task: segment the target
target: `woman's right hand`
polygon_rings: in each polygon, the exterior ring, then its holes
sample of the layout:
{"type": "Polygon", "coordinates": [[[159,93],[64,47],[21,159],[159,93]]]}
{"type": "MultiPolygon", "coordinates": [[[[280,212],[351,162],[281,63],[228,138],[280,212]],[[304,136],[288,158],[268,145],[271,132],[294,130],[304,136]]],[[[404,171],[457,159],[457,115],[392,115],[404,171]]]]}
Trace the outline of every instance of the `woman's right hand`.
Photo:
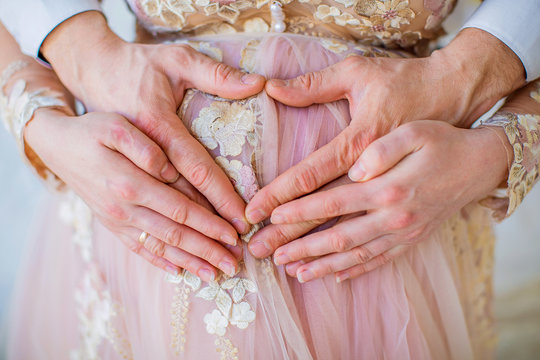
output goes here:
{"type": "MultiPolygon", "coordinates": [[[[203,55],[187,45],[175,44],[155,45],[128,43],[120,39],[109,29],[103,16],[99,12],[91,11],[76,15],[60,24],[45,40],[41,49],[66,87],[92,111],[114,112],[121,114],[162,148],[175,167],[192,185],[206,197],[220,215],[241,233],[247,232],[250,227],[244,216],[245,203],[235,191],[227,176],[198,141],[194,139],[175,113],[181,103],[186,89],[193,88],[225,98],[241,99],[258,93],[264,88],[265,78],[256,74],[247,74],[203,55]]],[[[191,211],[197,212],[196,204],[189,201],[181,207],[184,212],[182,216],[191,217],[191,211]]],[[[207,224],[219,228],[224,223],[209,219],[207,224]]]]}
{"type": "Polygon", "coordinates": [[[198,192],[178,174],[160,147],[120,115],[109,113],[90,113],[77,117],[69,116],[59,110],[44,108],[37,110],[33,119],[25,129],[26,142],[50,170],[74,190],[88,205],[106,227],[114,233],[133,251],[142,256],[152,264],[174,274],[182,267],[208,282],[217,276],[215,266],[228,274],[233,274],[239,266],[236,258],[223,246],[213,239],[219,240],[225,244],[236,245],[237,234],[233,227],[210,210],[211,206],[203,199],[197,198],[198,192]],[[143,230],[150,235],[143,244],[137,240],[143,230]],[[163,184],[164,179],[176,179],[172,185],[163,184]]]}

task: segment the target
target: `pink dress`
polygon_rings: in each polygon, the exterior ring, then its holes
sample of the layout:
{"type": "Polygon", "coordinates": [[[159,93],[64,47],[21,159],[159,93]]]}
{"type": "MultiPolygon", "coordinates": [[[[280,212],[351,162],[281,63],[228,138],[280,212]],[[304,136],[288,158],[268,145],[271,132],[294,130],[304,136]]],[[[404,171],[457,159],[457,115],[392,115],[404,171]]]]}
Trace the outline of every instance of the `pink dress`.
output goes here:
{"type": "MultiPolygon", "coordinates": [[[[433,235],[393,262],[357,278],[337,284],[332,276],[302,284],[287,276],[282,266],[276,267],[269,259],[255,260],[244,247],[243,271],[231,278],[224,275],[208,284],[189,272],[170,277],[129,251],[119,240],[93,218],[88,208],[71,193],[53,198],[34,242],[19,286],[10,334],[9,358],[15,359],[331,359],[452,359],[491,358],[495,344],[491,311],[492,288],[493,240],[489,210],[472,203],[444,223],[433,235]]],[[[324,68],[352,55],[402,57],[420,53],[426,42],[440,34],[440,24],[455,2],[444,0],[282,0],[286,33],[271,32],[279,18],[271,19],[270,0],[238,0],[226,4],[200,0],[129,0],[130,5],[139,19],[139,38],[148,42],[184,42],[218,61],[271,78],[288,78],[324,68]]],[[[351,121],[345,101],[294,109],[272,101],[265,93],[237,102],[189,90],[178,115],[201,143],[208,149],[234,182],[236,190],[248,201],[259,188],[336,136],[351,121]]]]}

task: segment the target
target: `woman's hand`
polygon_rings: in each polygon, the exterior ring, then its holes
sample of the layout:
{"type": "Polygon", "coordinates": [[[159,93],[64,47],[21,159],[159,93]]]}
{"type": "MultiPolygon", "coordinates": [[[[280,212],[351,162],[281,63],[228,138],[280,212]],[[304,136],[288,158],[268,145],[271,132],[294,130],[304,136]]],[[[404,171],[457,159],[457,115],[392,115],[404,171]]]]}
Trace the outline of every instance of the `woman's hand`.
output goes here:
{"type": "Polygon", "coordinates": [[[506,150],[500,141],[506,136],[499,128],[466,130],[457,128],[440,121],[416,121],[401,126],[370,144],[362,154],[350,172],[350,176],[358,182],[319,192],[280,206],[272,214],[272,226],[300,227],[311,222],[320,223],[337,216],[345,216],[339,223],[329,229],[309,235],[279,247],[274,254],[276,264],[287,264],[287,272],[303,282],[336,272],[336,279],[340,281],[360,275],[390,261],[412,245],[426,238],[444,221],[471,201],[481,199],[494,189],[506,178],[508,161],[507,154],[513,153],[510,144],[506,150]]]}
{"type": "Polygon", "coordinates": [[[154,265],[174,274],[178,272],[178,267],[184,268],[208,282],[216,276],[215,266],[228,274],[234,274],[238,266],[236,258],[214,239],[226,244],[236,245],[237,234],[234,228],[210,210],[211,206],[201,198],[192,186],[180,177],[159,146],[120,115],[104,113],[91,113],[78,117],[68,116],[58,110],[44,108],[36,111],[34,118],[25,129],[26,142],[45,164],[86,202],[104,225],[118,236],[133,251],[139,254],[154,265]],[[150,235],[143,244],[137,240],[143,230],[150,235]],[[175,182],[169,186],[163,183],[164,179],[175,182]]]}
{"type": "MultiPolygon", "coordinates": [[[[47,37],[42,47],[42,51],[66,87],[92,111],[116,112],[124,116],[162,148],[172,163],[185,178],[206,197],[222,217],[234,225],[238,232],[245,232],[250,229],[244,218],[245,203],[236,192],[225,174],[213,160],[204,147],[193,138],[176,114],[186,89],[194,88],[226,98],[244,98],[257,93],[263,89],[265,80],[262,76],[254,74],[249,75],[211,59],[186,45],[145,45],[124,42],[109,29],[103,16],[97,12],[86,12],[66,20],[47,37]]],[[[186,212],[181,216],[189,217],[191,211],[197,211],[197,205],[189,200],[181,209],[186,212]]],[[[224,221],[208,218],[208,225],[219,229],[224,221]]]]}
{"type": "Polygon", "coordinates": [[[287,105],[296,106],[306,106],[316,103],[326,103],[345,98],[349,101],[351,124],[332,141],[281,175],[258,192],[246,208],[246,218],[254,224],[269,216],[275,207],[311,192],[346,173],[367,145],[403,123],[421,119],[443,120],[451,124],[467,127],[501,98],[524,84],[524,70],[518,57],[500,41],[486,32],[476,29],[465,29],[450,45],[426,58],[410,59],[350,57],[319,72],[309,73],[287,81],[271,80],[267,82],[266,90],[270,96],[287,105]]]}

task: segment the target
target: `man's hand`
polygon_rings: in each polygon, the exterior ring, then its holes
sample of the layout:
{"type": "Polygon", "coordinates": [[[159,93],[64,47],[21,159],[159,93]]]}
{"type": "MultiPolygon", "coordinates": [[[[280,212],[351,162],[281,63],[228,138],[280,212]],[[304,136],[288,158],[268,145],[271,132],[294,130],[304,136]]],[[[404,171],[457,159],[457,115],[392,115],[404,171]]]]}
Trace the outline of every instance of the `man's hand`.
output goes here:
{"type": "Polygon", "coordinates": [[[346,173],[368,144],[401,124],[418,119],[442,120],[461,127],[469,127],[473,121],[490,108],[501,98],[523,85],[525,79],[523,67],[518,57],[500,41],[491,35],[478,29],[466,29],[448,46],[426,58],[369,58],[358,56],[350,57],[319,72],[309,73],[290,80],[271,80],[267,82],[266,90],[270,96],[287,105],[296,106],[306,106],[316,103],[324,103],[345,99],[349,100],[351,124],[331,142],[282,174],[256,194],[247,206],[246,217],[252,223],[257,223],[268,217],[277,206],[309,193],[346,173]]]}
{"type": "MultiPolygon", "coordinates": [[[[237,231],[244,232],[250,229],[244,218],[245,203],[234,190],[228,178],[206,151],[190,134],[176,114],[186,89],[194,88],[226,98],[243,98],[260,92],[264,85],[264,78],[256,74],[249,75],[213,60],[184,45],[147,45],[127,43],[118,38],[108,27],[102,15],[97,12],[86,12],[65,21],[46,38],[42,48],[43,53],[68,89],[91,110],[115,112],[123,115],[161,147],[176,168],[196,189],[202,193],[224,219],[208,217],[208,225],[218,227],[228,226],[227,221],[233,224],[237,231]]],[[[191,203],[181,209],[187,217],[194,208],[196,203],[191,203]]]]}

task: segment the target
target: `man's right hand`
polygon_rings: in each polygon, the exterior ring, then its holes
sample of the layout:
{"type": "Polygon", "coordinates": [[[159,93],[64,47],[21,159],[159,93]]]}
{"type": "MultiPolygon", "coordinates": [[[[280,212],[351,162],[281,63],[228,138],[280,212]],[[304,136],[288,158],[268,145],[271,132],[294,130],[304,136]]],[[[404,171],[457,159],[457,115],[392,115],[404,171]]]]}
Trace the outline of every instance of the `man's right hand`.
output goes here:
{"type": "MultiPolygon", "coordinates": [[[[236,69],[215,61],[186,45],[149,45],[124,42],[109,29],[103,16],[98,12],[86,12],[66,20],[47,37],[42,47],[42,52],[67,88],[84,103],[89,111],[107,111],[121,114],[152,139],[161,147],[178,171],[199,191],[206,197],[223,219],[209,219],[210,224],[220,228],[227,220],[241,233],[247,232],[249,226],[244,217],[245,203],[234,190],[228,178],[198,141],[193,138],[176,114],[186,89],[193,88],[223,97],[238,99],[256,94],[264,88],[265,80],[261,75],[246,74],[236,69]]],[[[185,207],[185,212],[189,213],[196,204],[185,207]]]]}

